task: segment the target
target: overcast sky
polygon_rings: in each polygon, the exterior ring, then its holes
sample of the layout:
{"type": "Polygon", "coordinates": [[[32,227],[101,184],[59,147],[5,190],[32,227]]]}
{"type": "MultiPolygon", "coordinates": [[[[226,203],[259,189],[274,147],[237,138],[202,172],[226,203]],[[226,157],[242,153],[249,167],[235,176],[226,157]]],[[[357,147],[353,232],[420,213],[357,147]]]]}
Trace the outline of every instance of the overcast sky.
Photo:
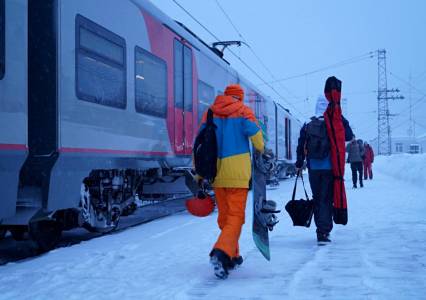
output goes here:
{"type": "MultiPolygon", "coordinates": [[[[426,37],[426,0],[304,0],[296,1],[274,0],[255,1],[239,0],[176,0],[204,25],[222,40],[246,40],[256,54],[271,72],[272,76],[262,65],[248,47],[234,48],[235,52],[268,82],[306,73],[381,49],[387,50],[388,88],[399,88],[405,99],[389,102],[390,113],[399,114],[391,119],[393,136],[407,136],[409,126],[409,74],[412,74],[412,89],[413,116],[416,123],[416,134],[421,135],[426,133],[426,37]],[[234,29],[220,8],[217,1],[226,12],[239,32],[234,29]]],[[[328,76],[334,75],[343,81],[342,94],[347,100],[347,116],[359,138],[371,139],[377,136],[377,54],[372,59],[367,55],[339,67],[325,70],[320,72],[274,83],[274,87],[286,100],[281,99],[256,76],[228,52],[224,52],[226,59],[230,61],[232,66],[267,94],[280,102],[304,120],[313,115],[317,96],[323,93],[324,82],[328,76]]],[[[215,42],[214,38],[195,22],[171,0],[153,0],[152,2],[172,18],[182,22],[208,43],[215,42]]]]}

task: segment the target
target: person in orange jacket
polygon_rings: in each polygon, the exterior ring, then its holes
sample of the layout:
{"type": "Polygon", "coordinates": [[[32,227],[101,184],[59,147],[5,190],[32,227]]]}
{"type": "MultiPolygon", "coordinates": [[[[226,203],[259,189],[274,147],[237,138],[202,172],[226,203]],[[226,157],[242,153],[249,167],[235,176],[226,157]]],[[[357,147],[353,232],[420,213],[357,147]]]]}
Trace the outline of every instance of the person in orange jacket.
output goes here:
{"type": "Polygon", "coordinates": [[[372,147],[366,142],[364,142],[364,147],[365,151],[364,158],[364,178],[366,181],[368,176],[371,181],[373,179],[372,164],[374,161],[374,153],[372,147]]]}
{"type": "MultiPolygon", "coordinates": [[[[243,103],[244,92],[239,84],[231,84],[225,90],[224,95],[218,95],[210,108],[213,112],[213,121],[217,127],[216,132],[218,147],[217,174],[212,185],[215,193],[218,211],[218,217],[217,221],[221,232],[210,254],[210,261],[214,268],[215,275],[223,279],[228,276],[228,270],[242,263],[243,259],[240,254],[238,242],[245,219],[245,211],[251,171],[250,141],[257,150],[263,153],[264,149],[263,135],[253,111],[243,103]]],[[[207,111],[203,116],[200,131],[206,123],[207,111]]]]}

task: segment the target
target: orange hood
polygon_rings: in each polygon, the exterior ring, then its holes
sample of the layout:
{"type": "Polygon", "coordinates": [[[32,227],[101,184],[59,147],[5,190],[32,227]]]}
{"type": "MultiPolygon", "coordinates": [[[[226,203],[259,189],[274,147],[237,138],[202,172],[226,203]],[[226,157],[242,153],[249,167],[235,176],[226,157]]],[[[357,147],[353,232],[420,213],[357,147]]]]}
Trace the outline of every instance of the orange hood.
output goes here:
{"type": "Polygon", "coordinates": [[[242,114],[244,109],[244,106],[243,102],[231,96],[220,95],[218,96],[217,96],[214,103],[211,107],[212,111],[217,115],[226,117],[237,114],[242,114]]]}

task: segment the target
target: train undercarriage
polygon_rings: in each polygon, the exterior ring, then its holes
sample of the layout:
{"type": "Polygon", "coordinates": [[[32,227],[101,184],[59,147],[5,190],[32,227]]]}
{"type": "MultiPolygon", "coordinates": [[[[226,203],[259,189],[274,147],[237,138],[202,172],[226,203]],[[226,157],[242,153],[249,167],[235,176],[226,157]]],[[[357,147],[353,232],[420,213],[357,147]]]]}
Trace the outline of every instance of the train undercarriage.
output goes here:
{"type": "MultiPolygon", "coordinates": [[[[109,170],[93,170],[81,183],[80,201],[76,207],[52,211],[47,211],[40,209],[31,217],[25,225],[3,223],[0,227],[0,241],[9,232],[14,239],[18,241],[29,239],[33,240],[41,251],[47,251],[55,247],[61,237],[62,231],[82,227],[91,232],[106,233],[114,231],[117,227],[121,218],[130,215],[135,212],[138,207],[152,204],[170,199],[171,194],[176,195],[187,196],[191,194],[185,184],[185,176],[190,171],[184,167],[177,170],[169,169],[159,169],[137,170],[127,169],[121,170],[117,169],[109,170]]],[[[17,212],[24,211],[18,207],[17,212]]]]}

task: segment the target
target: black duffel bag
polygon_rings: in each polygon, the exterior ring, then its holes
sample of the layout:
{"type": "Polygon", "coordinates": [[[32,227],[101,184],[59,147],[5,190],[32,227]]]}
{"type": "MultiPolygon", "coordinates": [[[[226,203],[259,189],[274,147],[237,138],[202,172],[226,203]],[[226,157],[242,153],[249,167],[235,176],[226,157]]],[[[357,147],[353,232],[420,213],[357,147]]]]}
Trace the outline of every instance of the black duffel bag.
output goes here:
{"type": "Polygon", "coordinates": [[[313,214],[314,205],[312,200],[310,200],[306,191],[303,178],[303,175],[298,173],[296,178],[292,196],[292,200],[291,200],[286,204],[285,208],[292,220],[294,226],[299,226],[310,227],[311,222],[313,214]],[[299,176],[301,177],[306,199],[295,200],[296,189],[299,176]]]}

